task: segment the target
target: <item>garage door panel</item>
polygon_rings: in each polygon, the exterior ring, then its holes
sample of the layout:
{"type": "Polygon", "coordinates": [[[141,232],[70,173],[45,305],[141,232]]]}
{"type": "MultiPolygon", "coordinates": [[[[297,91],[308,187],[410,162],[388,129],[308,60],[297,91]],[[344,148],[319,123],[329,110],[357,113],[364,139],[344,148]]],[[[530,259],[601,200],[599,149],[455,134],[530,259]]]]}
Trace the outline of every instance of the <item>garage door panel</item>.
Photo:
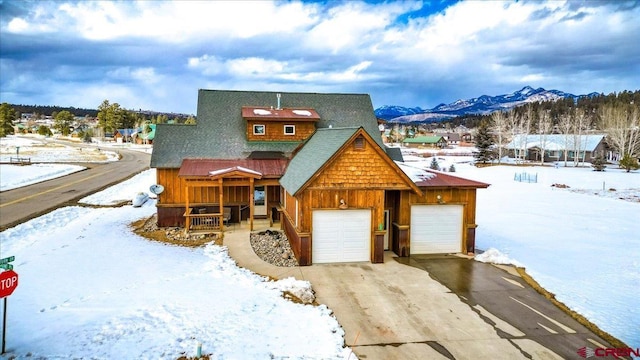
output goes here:
{"type": "Polygon", "coordinates": [[[370,238],[371,210],[313,210],[313,217],[312,248],[312,263],[350,262],[363,261],[368,261],[370,257],[370,238]]]}
{"type": "Polygon", "coordinates": [[[463,209],[463,205],[414,205],[411,209],[411,254],[450,253],[455,253],[460,252],[462,239],[463,209]]]}

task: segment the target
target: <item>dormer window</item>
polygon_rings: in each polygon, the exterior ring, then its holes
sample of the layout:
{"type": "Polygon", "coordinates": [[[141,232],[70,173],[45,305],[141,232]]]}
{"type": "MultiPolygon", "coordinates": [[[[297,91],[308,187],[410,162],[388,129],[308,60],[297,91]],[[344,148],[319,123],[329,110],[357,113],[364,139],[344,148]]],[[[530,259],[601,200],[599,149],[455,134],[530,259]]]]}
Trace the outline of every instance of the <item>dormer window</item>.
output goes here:
{"type": "Polygon", "coordinates": [[[246,122],[246,135],[248,141],[265,142],[285,142],[304,141],[316,131],[316,124],[320,119],[319,114],[312,108],[307,107],[285,108],[278,108],[263,106],[243,106],[241,109],[241,116],[246,122]]]}
{"type": "Polygon", "coordinates": [[[266,132],[265,125],[259,124],[254,124],[253,127],[253,134],[256,135],[265,135],[266,132]]]}

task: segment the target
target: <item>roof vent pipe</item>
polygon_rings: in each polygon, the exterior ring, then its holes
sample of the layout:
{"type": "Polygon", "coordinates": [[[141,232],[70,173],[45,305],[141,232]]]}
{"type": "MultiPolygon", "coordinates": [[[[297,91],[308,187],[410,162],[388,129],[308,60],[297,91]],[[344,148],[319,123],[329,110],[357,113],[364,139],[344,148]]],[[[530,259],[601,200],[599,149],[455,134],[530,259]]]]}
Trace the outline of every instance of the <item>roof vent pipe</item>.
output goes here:
{"type": "Polygon", "coordinates": [[[277,109],[280,110],[281,108],[281,95],[279,92],[277,95],[277,109]]]}

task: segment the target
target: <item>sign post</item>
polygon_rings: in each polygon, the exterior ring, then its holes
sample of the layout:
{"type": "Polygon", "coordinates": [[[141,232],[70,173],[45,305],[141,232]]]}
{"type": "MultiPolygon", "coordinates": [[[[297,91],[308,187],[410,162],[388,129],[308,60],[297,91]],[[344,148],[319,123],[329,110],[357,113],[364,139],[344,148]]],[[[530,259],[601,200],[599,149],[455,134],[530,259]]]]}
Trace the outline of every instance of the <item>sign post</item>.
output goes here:
{"type": "Polygon", "coordinates": [[[13,293],[18,284],[18,274],[12,270],[13,266],[9,263],[15,260],[15,256],[0,259],[0,267],[8,270],[0,273],[0,298],[4,298],[3,311],[2,337],[1,350],[0,354],[5,354],[6,336],[6,328],[7,306],[7,297],[13,293]]]}

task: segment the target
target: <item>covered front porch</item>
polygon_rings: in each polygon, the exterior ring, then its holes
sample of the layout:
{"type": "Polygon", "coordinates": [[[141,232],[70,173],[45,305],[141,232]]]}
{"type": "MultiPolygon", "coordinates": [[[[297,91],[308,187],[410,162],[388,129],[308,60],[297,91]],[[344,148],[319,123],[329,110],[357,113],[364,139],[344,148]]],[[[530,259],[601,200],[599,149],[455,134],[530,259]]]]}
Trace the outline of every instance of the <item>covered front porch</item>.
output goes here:
{"type": "Polygon", "coordinates": [[[179,174],[183,179],[185,205],[183,216],[185,220],[184,225],[185,231],[189,233],[211,233],[224,234],[227,228],[241,226],[251,231],[256,230],[256,221],[261,220],[260,225],[265,223],[271,228],[280,218],[280,186],[278,180],[270,169],[283,169],[286,164],[281,161],[253,160],[246,164],[247,160],[234,162],[228,161],[185,160],[179,174]],[[252,169],[238,164],[253,166],[252,169]]]}

